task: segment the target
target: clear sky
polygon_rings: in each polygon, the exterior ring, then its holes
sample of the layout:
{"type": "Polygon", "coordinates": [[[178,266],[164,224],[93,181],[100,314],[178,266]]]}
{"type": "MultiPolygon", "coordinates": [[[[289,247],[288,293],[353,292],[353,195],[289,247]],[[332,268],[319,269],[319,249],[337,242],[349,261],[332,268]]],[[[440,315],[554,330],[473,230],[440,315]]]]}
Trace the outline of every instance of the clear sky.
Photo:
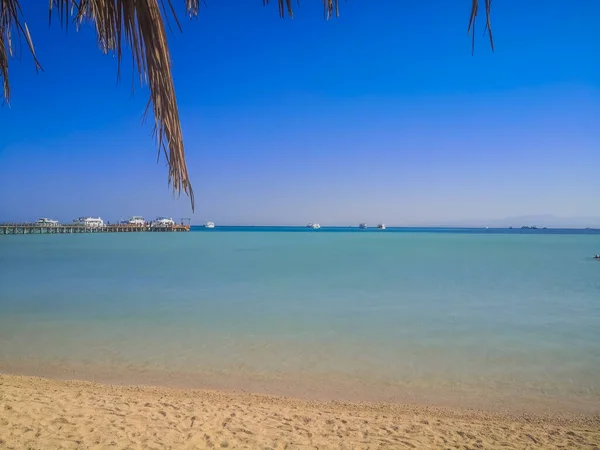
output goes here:
{"type": "Polygon", "coordinates": [[[0,108],[0,221],[51,218],[68,221],[87,214],[113,221],[129,215],[191,217],[195,224],[208,220],[221,224],[356,224],[360,222],[396,224],[429,224],[535,214],[566,216],[600,216],[600,1],[596,0],[529,2],[510,0],[493,3],[493,27],[497,52],[491,51],[479,16],[475,55],[471,56],[468,1],[417,2],[349,0],[341,3],[341,17],[325,22],[319,0],[301,0],[294,19],[279,19],[275,3],[264,8],[259,0],[236,1],[208,0],[197,20],[188,20],[180,10],[184,31],[170,34],[174,75],[189,166],[198,206],[193,216],[186,196],[175,200],[168,187],[164,158],[157,163],[151,120],[141,126],[148,90],[137,85],[133,94],[129,60],[125,61],[121,81],[116,84],[116,59],[99,52],[93,28],[63,30],[56,19],[49,28],[45,1],[23,0],[23,7],[44,71],[37,74],[25,47],[20,58],[11,60],[12,106],[0,108]]]}

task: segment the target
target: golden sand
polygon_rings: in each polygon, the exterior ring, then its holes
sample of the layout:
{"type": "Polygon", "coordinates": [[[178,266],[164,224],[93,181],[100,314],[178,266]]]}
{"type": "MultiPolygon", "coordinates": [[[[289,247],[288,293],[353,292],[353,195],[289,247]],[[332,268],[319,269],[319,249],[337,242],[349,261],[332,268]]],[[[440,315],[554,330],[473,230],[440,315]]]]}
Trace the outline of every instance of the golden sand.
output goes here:
{"type": "Polygon", "coordinates": [[[524,449],[528,448],[555,449],[600,448],[600,416],[547,416],[517,415],[414,406],[314,402],[258,395],[228,393],[211,391],[105,385],[80,381],[61,381],[32,377],[0,375],[0,449],[121,449],[144,448],[202,449],[206,448],[259,449],[378,449],[382,448],[405,449],[524,449]]]}

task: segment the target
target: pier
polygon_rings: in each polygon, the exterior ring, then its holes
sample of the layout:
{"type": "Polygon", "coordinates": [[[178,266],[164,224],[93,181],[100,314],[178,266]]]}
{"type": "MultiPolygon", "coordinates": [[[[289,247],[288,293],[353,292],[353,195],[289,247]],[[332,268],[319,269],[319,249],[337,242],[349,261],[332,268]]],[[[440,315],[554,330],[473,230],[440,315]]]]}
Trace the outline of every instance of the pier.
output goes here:
{"type": "Polygon", "coordinates": [[[156,226],[144,225],[135,225],[121,224],[107,225],[100,227],[89,227],[77,224],[73,225],[57,225],[47,226],[32,224],[0,224],[0,235],[14,235],[37,234],[66,234],[89,233],[115,233],[138,232],[186,232],[191,230],[189,225],[156,226]]]}

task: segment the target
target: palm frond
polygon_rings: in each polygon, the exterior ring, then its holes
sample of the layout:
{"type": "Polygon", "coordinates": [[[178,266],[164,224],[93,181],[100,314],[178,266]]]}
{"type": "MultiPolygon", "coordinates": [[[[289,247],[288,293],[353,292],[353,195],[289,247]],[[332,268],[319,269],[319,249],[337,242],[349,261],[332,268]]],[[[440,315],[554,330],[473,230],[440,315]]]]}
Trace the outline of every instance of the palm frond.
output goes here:
{"type": "Polygon", "coordinates": [[[20,37],[24,36],[35,63],[36,70],[41,70],[42,68],[36,56],[31,36],[27,24],[21,19],[22,13],[18,0],[0,0],[0,78],[3,88],[3,97],[7,104],[10,100],[9,65],[9,56],[14,56],[13,29],[17,34],[17,41],[20,41],[20,37]]]}
{"type": "MultiPolygon", "coordinates": [[[[333,17],[339,17],[339,0],[322,0],[323,2],[325,19],[329,19],[333,17]]],[[[277,0],[280,17],[284,18],[286,14],[293,18],[293,13],[292,0],[277,0]]],[[[263,0],[263,5],[268,5],[270,2],[270,0],[263,0]]],[[[299,0],[296,1],[299,3],[299,0]]]]}
{"type": "MultiPolygon", "coordinates": [[[[471,12],[468,29],[468,33],[470,33],[472,37],[472,54],[474,54],[475,44],[475,24],[477,13],[478,15],[479,0],[472,0],[471,12]]],[[[484,30],[484,35],[487,30],[490,41],[490,45],[493,52],[494,50],[494,45],[492,32],[491,25],[491,4],[492,0],[484,0],[486,9],[486,24],[484,30]]]]}
{"type": "Polygon", "coordinates": [[[171,69],[171,63],[164,22],[167,9],[174,11],[170,0],[54,0],[53,6],[63,18],[68,19],[70,10],[74,15],[77,27],[85,20],[91,20],[95,24],[99,46],[104,53],[115,52],[118,63],[118,74],[120,74],[121,62],[125,45],[130,48],[134,64],[141,81],[149,84],[150,96],[144,117],[151,107],[155,118],[154,133],[157,140],[159,154],[163,153],[169,165],[169,183],[178,195],[182,191],[189,195],[194,210],[194,195],[190,180],[186,163],[183,138],[171,69]]]}
{"type": "Polygon", "coordinates": [[[190,17],[194,17],[198,14],[200,6],[200,0],[186,0],[186,9],[187,13],[190,17]]]}
{"type": "MultiPolygon", "coordinates": [[[[99,44],[103,52],[115,52],[118,62],[117,72],[119,76],[124,47],[130,47],[134,64],[141,81],[149,84],[150,96],[144,116],[152,108],[155,120],[154,133],[157,140],[159,155],[163,152],[169,167],[169,183],[179,195],[182,190],[190,196],[192,211],[194,207],[194,195],[187,168],[181,126],[171,70],[170,55],[165,32],[165,23],[171,15],[179,28],[181,28],[171,0],[50,0],[49,16],[54,10],[59,14],[61,24],[67,27],[72,16],[77,27],[85,20],[91,20],[95,25],[99,44]]],[[[0,0],[0,78],[3,88],[3,99],[8,102],[10,98],[9,69],[9,57],[13,55],[13,30],[18,38],[24,36],[35,63],[36,69],[42,69],[36,56],[27,24],[23,20],[18,0],[0,0]]],[[[468,32],[473,34],[472,51],[474,51],[475,23],[480,1],[485,1],[486,23],[484,32],[488,31],[492,52],[494,48],[491,26],[491,0],[472,0],[468,32]]],[[[322,0],[326,19],[339,16],[339,0],[322,0]]],[[[293,18],[292,0],[277,0],[279,14],[283,18],[286,14],[293,18]]],[[[185,0],[186,13],[192,18],[198,14],[201,0],[185,0]]],[[[271,0],[263,0],[263,5],[269,4],[271,0]]]]}

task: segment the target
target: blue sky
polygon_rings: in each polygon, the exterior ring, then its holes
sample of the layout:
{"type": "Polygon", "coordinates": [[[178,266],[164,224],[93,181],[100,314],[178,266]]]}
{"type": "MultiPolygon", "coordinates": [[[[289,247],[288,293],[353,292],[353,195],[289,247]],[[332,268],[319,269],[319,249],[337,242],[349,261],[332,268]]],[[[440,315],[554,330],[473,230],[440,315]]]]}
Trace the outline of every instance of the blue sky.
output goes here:
{"type": "Polygon", "coordinates": [[[359,222],[398,224],[435,224],[522,215],[600,216],[600,32],[597,27],[600,3],[595,0],[538,3],[509,0],[493,4],[493,27],[497,52],[492,53],[479,20],[474,57],[467,32],[469,2],[344,1],[339,19],[324,21],[320,1],[302,0],[293,19],[279,19],[275,3],[264,8],[259,0],[236,2],[209,0],[196,21],[180,15],[184,30],[170,35],[174,75],[189,166],[198,205],[193,216],[186,196],[174,199],[168,187],[164,158],[157,163],[151,120],[140,124],[149,92],[137,84],[132,96],[130,63],[127,59],[120,82],[116,83],[116,59],[99,52],[93,28],[63,30],[56,19],[49,28],[45,3],[24,0],[23,7],[44,72],[36,73],[25,47],[20,58],[11,60],[12,99],[10,107],[0,107],[0,220],[35,220],[43,216],[69,221],[84,214],[115,221],[128,215],[191,217],[196,224],[210,219],[218,224],[355,224],[359,222]]]}

